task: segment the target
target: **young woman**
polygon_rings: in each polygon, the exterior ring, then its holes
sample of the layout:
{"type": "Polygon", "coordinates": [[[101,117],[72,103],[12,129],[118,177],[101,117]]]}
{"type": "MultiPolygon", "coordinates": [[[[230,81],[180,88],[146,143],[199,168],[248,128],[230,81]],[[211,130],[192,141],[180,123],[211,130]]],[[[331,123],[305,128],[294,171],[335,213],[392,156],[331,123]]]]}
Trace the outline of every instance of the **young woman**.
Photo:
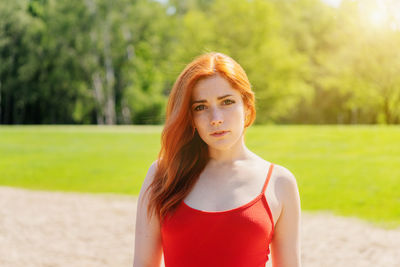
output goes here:
{"type": "Polygon", "coordinates": [[[221,53],[208,53],[198,57],[185,68],[176,81],[169,97],[160,153],[157,160],[150,166],[140,192],[136,217],[134,267],[147,267],[160,266],[163,254],[166,267],[262,267],[268,261],[271,247],[272,267],[300,267],[300,200],[296,179],[290,171],[283,167],[265,160],[248,149],[245,144],[245,131],[255,120],[255,99],[248,78],[240,65],[231,58],[221,53]]]}

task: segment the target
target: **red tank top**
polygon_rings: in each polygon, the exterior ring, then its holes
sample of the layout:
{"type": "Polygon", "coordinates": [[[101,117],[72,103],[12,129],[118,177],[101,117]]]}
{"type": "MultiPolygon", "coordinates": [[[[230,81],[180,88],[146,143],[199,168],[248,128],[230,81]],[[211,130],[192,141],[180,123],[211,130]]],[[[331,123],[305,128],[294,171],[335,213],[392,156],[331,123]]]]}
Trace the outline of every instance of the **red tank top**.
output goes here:
{"type": "Polygon", "coordinates": [[[263,187],[261,192],[258,196],[248,203],[236,208],[224,211],[203,211],[192,208],[182,201],[172,216],[166,216],[161,226],[161,234],[164,257],[165,267],[222,267],[226,266],[233,267],[265,267],[270,251],[269,246],[273,237],[274,227],[273,219],[271,211],[264,193],[269,181],[274,165],[271,164],[263,187]]]}

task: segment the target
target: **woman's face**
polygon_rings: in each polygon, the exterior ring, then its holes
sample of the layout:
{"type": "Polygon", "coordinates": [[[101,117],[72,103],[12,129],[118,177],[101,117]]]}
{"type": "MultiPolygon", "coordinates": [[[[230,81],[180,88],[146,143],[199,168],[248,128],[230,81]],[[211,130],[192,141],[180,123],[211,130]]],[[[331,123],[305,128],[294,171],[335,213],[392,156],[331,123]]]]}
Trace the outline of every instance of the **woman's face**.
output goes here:
{"type": "Polygon", "coordinates": [[[192,96],[192,102],[191,111],[193,115],[193,122],[199,135],[205,143],[214,148],[224,150],[229,148],[238,142],[244,131],[245,119],[245,107],[240,93],[229,84],[229,82],[219,75],[214,76],[200,80],[193,89],[192,96]],[[218,131],[226,131],[225,135],[211,135],[218,131]]]}

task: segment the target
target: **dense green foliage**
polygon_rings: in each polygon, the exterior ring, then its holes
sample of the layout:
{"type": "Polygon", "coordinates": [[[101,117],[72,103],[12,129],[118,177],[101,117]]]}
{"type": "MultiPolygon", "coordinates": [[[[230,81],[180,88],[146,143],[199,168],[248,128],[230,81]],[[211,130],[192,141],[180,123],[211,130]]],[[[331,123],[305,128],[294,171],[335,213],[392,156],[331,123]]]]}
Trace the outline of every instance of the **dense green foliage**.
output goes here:
{"type": "MultiPolygon", "coordinates": [[[[302,210],[319,211],[324,210],[342,215],[360,217],[384,226],[400,226],[400,169],[398,165],[400,158],[400,144],[392,140],[400,140],[400,128],[396,126],[252,126],[247,130],[246,141],[248,148],[265,159],[288,168],[296,177],[300,193],[302,210]]],[[[24,126],[0,127],[0,184],[5,185],[45,190],[118,193],[135,195],[139,192],[148,168],[155,159],[160,148],[160,138],[162,126],[145,126],[24,126]]]]}
{"type": "Polygon", "coordinates": [[[386,9],[382,12],[373,0],[343,0],[339,7],[332,7],[319,0],[159,0],[16,0],[0,2],[0,124],[7,124],[156,124],[163,123],[167,97],[176,78],[185,65],[197,55],[211,50],[229,54],[245,68],[256,94],[257,106],[257,123],[378,123],[399,124],[400,118],[400,21],[394,1],[380,1],[386,9]]]}

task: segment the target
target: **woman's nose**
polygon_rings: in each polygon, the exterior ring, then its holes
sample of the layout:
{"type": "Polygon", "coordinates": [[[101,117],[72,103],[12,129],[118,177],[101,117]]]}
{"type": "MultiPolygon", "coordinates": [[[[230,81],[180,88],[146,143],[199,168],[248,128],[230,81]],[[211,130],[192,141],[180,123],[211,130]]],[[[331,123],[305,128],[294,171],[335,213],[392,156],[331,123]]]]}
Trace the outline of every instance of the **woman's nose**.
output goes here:
{"type": "Polygon", "coordinates": [[[223,121],[223,119],[222,112],[220,112],[217,108],[213,110],[211,114],[211,125],[217,125],[222,123],[223,121]]]}

